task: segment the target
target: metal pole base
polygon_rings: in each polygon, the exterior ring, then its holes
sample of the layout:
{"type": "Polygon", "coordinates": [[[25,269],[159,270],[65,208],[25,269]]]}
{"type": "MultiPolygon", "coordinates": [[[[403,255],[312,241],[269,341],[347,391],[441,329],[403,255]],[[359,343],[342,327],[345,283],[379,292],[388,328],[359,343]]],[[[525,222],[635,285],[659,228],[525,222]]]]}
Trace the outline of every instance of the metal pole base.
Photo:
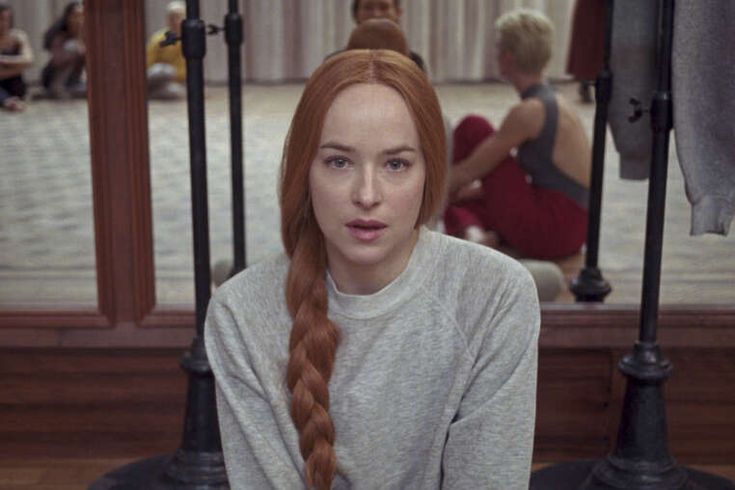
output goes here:
{"type": "Polygon", "coordinates": [[[570,286],[570,290],[575,296],[576,302],[602,302],[607,295],[613,290],[610,284],[603,278],[600,270],[596,267],[591,267],[585,266],[577,277],[573,279],[570,286]]]}
{"type": "Polygon", "coordinates": [[[629,474],[627,481],[614,484],[608,483],[600,478],[598,473],[612,464],[610,459],[604,460],[584,460],[558,464],[543,468],[532,473],[529,490],[681,490],[735,490],[735,484],[722,477],[683,467],[672,467],[673,474],[677,475],[673,480],[681,480],[672,485],[672,478],[661,479],[643,472],[629,474]]]}
{"type": "Polygon", "coordinates": [[[107,473],[89,486],[90,490],[229,490],[222,453],[187,453],[180,450],[173,454],[163,455],[137,461],[107,473]]]}

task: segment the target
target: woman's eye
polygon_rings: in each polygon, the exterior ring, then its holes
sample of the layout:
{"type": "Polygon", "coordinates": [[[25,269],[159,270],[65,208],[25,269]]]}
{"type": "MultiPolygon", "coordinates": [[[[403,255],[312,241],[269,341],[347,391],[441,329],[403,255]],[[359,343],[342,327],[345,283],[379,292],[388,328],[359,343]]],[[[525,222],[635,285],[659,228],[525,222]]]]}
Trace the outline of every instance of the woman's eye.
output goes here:
{"type": "Polygon", "coordinates": [[[327,160],[327,164],[331,167],[335,168],[340,169],[347,167],[348,163],[348,160],[344,158],[340,157],[333,157],[328,159],[327,160]]]}
{"type": "Polygon", "coordinates": [[[392,171],[400,171],[406,169],[409,165],[407,161],[400,159],[392,159],[394,160],[389,160],[386,165],[389,170],[392,171]]]}

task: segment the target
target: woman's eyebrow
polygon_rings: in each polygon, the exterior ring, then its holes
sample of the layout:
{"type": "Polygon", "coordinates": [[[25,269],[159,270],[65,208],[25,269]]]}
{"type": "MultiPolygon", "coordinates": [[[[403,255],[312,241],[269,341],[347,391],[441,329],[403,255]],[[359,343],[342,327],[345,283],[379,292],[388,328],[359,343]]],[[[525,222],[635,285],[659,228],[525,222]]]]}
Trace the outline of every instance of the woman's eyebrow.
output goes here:
{"type": "MultiPolygon", "coordinates": [[[[319,149],[331,149],[347,153],[355,152],[357,150],[350,146],[335,142],[328,141],[320,145],[319,149]]],[[[387,155],[393,155],[398,154],[404,152],[416,152],[417,150],[411,146],[407,145],[402,145],[394,147],[382,151],[382,154],[387,155]]]]}
{"type": "Polygon", "coordinates": [[[320,149],[332,149],[344,152],[354,152],[355,150],[354,148],[346,145],[335,142],[329,141],[319,146],[320,149]]]}
{"type": "Polygon", "coordinates": [[[387,149],[383,151],[383,154],[389,155],[393,155],[404,152],[416,152],[416,149],[408,145],[403,145],[388,149],[387,149]]]}

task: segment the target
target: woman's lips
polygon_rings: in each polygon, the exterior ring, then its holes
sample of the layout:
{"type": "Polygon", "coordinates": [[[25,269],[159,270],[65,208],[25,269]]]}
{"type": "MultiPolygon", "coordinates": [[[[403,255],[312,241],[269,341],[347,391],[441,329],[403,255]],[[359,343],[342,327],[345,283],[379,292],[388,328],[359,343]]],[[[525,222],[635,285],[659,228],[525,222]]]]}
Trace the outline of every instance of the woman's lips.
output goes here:
{"type": "Polygon", "coordinates": [[[346,225],[351,235],[360,242],[371,242],[376,240],[383,235],[388,225],[376,220],[366,220],[359,219],[348,222],[346,225]]]}

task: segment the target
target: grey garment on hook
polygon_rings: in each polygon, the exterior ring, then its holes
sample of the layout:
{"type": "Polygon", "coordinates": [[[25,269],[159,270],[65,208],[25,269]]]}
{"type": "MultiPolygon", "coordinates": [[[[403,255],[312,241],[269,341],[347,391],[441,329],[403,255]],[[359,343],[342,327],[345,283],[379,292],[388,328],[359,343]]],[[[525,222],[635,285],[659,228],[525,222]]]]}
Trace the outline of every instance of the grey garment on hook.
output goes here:
{"type": "Polygon", "coordinates": [[[633,114],[634,108],[630,101],[631,97],[637,99],[645,109],[649,107],[655,87],[656,59],[656,41],[658,10],[658,2],[635,0],[616,0],[614,8],[612,41],[610,57],[610,67],[613,75],[612,82],[612,91],[608,111],[608,122],[615,146],[620,156],[620,177],[624,179],[642,180],[648,178],[652,151],[652,137],[650,119],[645,112],[636,122],[630,122],[628,118],[633,114]]]}
{"type": "Polygon", "coordinates": [[[690,234],[695,235],[706,233],[727,234],[735,211],[735,29],[732,24],[735,14],[735,2],[731,0],[678,0],[675,7],[675,21],[672,66],[673,104],[676,149],[685,181],[686,194],[692,206],[690,234]]]}

